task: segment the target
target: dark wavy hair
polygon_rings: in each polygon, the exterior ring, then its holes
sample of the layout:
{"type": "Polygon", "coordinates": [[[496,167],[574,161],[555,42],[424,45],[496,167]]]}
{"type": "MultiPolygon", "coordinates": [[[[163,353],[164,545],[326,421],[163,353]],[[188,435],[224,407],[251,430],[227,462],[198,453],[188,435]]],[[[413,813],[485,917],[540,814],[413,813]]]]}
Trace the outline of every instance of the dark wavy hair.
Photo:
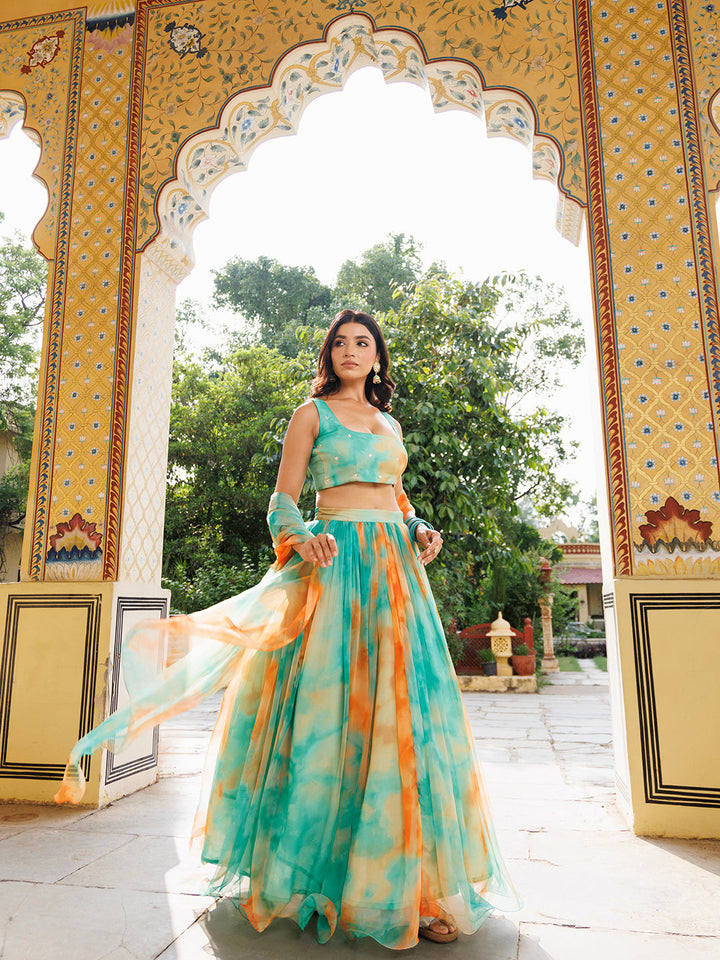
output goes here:
{"type": "Polygon", "coordinates": [[[338,391],[340,382],[333,369],[331,354],[333,344],[340,326],[346,323],[353,322],[361,324],[366,327],[374,339],[380,365],[379,375],[382,382],[373,384],[375,373],[372,369],[365,380],[365,396],[370,403],[382,411],[391,411],[391,398],[396,385],[388,374],[389,362],[388,350],[381,330],[374,318],[366,313],[346,309],[341,311],[335,316],[323,342],[318,359],[318,372],[311,386],[311,397],[323,397],[330,396],[338,391]]]}

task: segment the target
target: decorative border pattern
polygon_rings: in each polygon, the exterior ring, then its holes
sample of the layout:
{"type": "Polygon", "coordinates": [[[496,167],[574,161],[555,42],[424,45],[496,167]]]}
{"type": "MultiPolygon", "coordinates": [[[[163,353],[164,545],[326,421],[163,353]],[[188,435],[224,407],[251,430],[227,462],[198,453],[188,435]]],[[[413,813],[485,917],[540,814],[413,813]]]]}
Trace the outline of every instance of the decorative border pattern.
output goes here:
{"type": "Polygon", "coordinates": [[[302,114],[311,101],[326,92],[340,89],[354,70],[370,64],[380,67],[386,82],[407,81],[428,89],[436,112],[459,108],[479,116],[485,112],[488,135],[516,139],[532,150],[533,178],[551,181],[558,189],[557,229],[573,244],[579,243],[583,214],[582,204],[565,194],[559,184],[564,157],[554,137],[537,133],[537,111],[529,98],[517,89],[506,87],[485,88],[480,68],[460,59],[429,60],[420,40],[408,28],[377,27],[366,13],[337,17],[326,29],[323,40],[303,42],[282,56],[273,68],[270,85],[235,93],[222,108],[216,126],[199,130],[182,143],[174,161],[175,177],[162,184],[155,199],[157,229],[140,248],[148,251],[176,280],[188,274],[193,265],[192,236],[195,226],[207,217],[211,193],[227,175],[246,168],[252,152],[263,141],[296,132],[302,114]]]}
{"type": "Polygon", "coordinates": [[[671,609],[680,610],[714,609],[720,611],[720,594],[630,594],[629,599],[630,603],[635,671],[638,703],[645,798],[646,803],[697,807],[720,808],[720,787],[705,787],[664,783],[662,774],[658,722],[658,711],[655,695],[651,647],[647,612],[671,609]]]}
{"type": "MultiPolygon", "coordinates": [[[[18,121],[24,121],[25,113],[25,98],[15,91],[3,90],[0,94],[0,138],[8,137],[18,121]]],[[[32,137],[34,131],[28,131],[28,134],[32,137]]]]}
{"type": "Polygon", "coordinates": [[[141,14],[144,3],[140,0],[136,17],[127,132],[127,157],[124,196],[122,247],[120,263],[115,351],[116,364],[114,373],[110,436],[108,448],[107,509],[105,523],[105,545],[103,571],[103,580],[114,580],[117,576],[119,560],[118,551],[122,517],[122,485],[125,457],[125,438],[129,406],[128,389],[128,372],[133,346],[131,334],[135,289],[135,243],[138,191],[138,162],[140,145],[146,30],[146,17],[141,14]]]}
{"type": "Polygon", "coordinates": [[[612,507],[613,523],[611,527],[616,576],[632,575],[632,540],[630,528],[630,511],[621,396],[617,358],[617,335],[607,211],[606,207],[601,136],[595,70],[594,44],[590,0],[577,0],[575,7],[578,64],[583,108],[588,190],[588,227],[594,283],[593,294],[599,344],[599,376],[603,391],[605,429],[607,446],[606,471],[612,507]]]}
{"type": "MultiPolygon", "coordinates": [[[[19,615],[22,608],[84,609],[87,615],[80,704],[79,708],[78,739],[85,735],[93,726],[95,693],[97,677],[101,606],[101,596],[94,594],[81,595],[65,594],[51,594],[43,598],[10,594],[8,598],[6,622],[0,670],[0,778],[6,778],[61,781],[63,776],[65,764],[25,763],[7,762],[7,753],[19,615]]],[[[90,777],[91,757],[87,756],[80,761],[86,780],[90,777]]]]}
{"type": "Polygon", "coordinates": [[[6,29],[70,21],[73,25],[71,71],[68,87],[67,121],[62,173],[60,184],[54,270],[47,322],[47,352],[41,374],[43,390],[35,484],[35,499],[33,516],[29,574],[31,580],[42,580],[44,572],[44,560],[47,549],[47,526],[57,413],[56,404],[62,342],[62,332],[67,270],[67,264],[79,107],[84,38],[84,13],[80,9],[72,12],[29,18],[6,25],[6,29]]]}
{"type": "MultiPolygon", "coordinates": [[[[307,60],[331,53],[328,37],[359,26],[372,47],[374,26],[370,17],[349,15],[334,19],[328,28],[324,40],[302,43],[280,58],[272,73],[271,85],[257,90],[238,92],[224,108],[216,128],[200,131],[180,147],[175,163],[176,179],[164,185],[156,200],[160,228],[144,249],[177,282],[193,268],[191,234],[196,224],[205,218],[211,190],[232,170],[244,167],[251,152],[265,138],[294,132],[305,106],[318,94],[340,88],[351,69],[338,72],[333,65],[320,84],[308,85],[305,77],[307,60]],[[274,121],[263,134],[244,139],[248,146],[241,158],[227,130],[231,113],[241,103],[247,114],[259,110],[274,121]],[[226,159],[201,183],[193,184],[190,156],[209,140],[220,140],[226,159]]],[[[103,579],[114,580],[118,574],[128,409],[128,371],[133,349],[131,322],[136,297],[135,244],[139,204],[139,163],[148,17],[156,3],[151,0],[139,0],[137,7],[131,85],[118,313],[107,485],[103,579]]],[[[379,63],[387,80],[412,80],[429,85],[437,110],[461,108],[482,112],[482,97],[468,97],[467,90],[470,73],[480,95],[483,82],[478,70],[465,61],[443,60],[428,64],[422,46],[408,30],[384,28],[378,31],[378,49],[363,57],[356,39],[347,38],[347,62],[352,70],[367,63],[379,63]]],[[[542,147],[535,163],[535,176],[557,183],[563,160],[552,137],[530,135],[530,141],[542,147]]],[[[579,203],[560,192],[559,223],[570,241],[578,243],[583,211],[579,203]]],[[[509,102],[526,104],[533,118],[536,112],[526,97],[518,92],[495,88],[486,96],[494,108],[505,97],[509,102]]],[[[209,173],[205,167],[198,165],[200,172],[209,173]]]]}
{"type": "Polygon", "coordinates": [[[696,104],[697,99],[693,77],[688,30],[684,0],[667,0],[673,39],[672,43],[684,134],[683,141],[692,214],[691,224],[697,257],[697,284],[704,321],[703,328],[708,360],[706,364],[708,376],[712,376],[713,410],[715,425],[714,433],[716,458],[718,457],[717,418],[720,408],[720,341],[718,296],[711,243],[712,230],[708,210],[708,196],[703,169],[703,156],[696,104]]]}
{"type": "MultiPolygon", "coordinates": [[[[113,654],[113,666],[111,683],[110,714],[118,708],[121,660],[125,613],[131,611],[159,612],[161,619],[168,616],[168,600],[158,598],[128,597],[118,599],[116,609],[116,617],[113,654]]],[[[107,753],[104,780],[105,784],[112,783],[157,766],[158,760],[159,726],[155,726],[153,730],[152,747],[149,754],[121,764],[115,764],[116,756],[110,749],[107,753]]]]}

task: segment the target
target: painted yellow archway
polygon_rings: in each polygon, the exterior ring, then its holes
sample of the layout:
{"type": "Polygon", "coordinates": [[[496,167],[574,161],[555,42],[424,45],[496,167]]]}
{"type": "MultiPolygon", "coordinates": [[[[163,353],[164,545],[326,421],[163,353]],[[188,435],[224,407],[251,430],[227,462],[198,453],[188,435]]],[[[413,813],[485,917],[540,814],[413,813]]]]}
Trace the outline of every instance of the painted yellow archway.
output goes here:
{"type": "MultiPolygon", "coordinates": [[[[696,728],[718,731],[711,674],[686,656],[679,679],[672,665],[691,621],[696,644],[712,647],[720,619],[715,589],[720,575],[720,507],[717,424],[720,383],[715,229],[711,193],[720,183],[719,24],[713,5],[689,0],[500,0],[452,5],[435,0],[295,0],[280,7],[266,0],[239,4],[224,0],[107,0],[68,10],[55,0],[9,0],[0,30],[0,134],[21,121],[43,148],[37,173],[48,185],[49,205],[34,237],[51,266],[23,585],[2,593],[5,623],[0,700],[0,781],[11,795],[47,798],[69,742],[117,698],[120,641],[132,617],[163,610],[165,599],[159,587],[175,287],[193,266],[192,235],[218,182],[246,166],[253,149],[266,138],[294,133],[303,109],[314,97],[339,88],[354,69],[374,63],[389,82],[402,79],[428,87],[435,110],[460,109],[484,116],[490,136],[511,136],[527,145],[534,175],[556,183],[559,230],[574,243],[586,216],[591,253],[610,518],[604,593],[608,624],[614,634],[614,717],[619,792],[641,832],[720,835],[720,746],[702,754],[690,748],[696,728]],[[68,689],[55,700],[55,735],[39,746],[34,696],[22,678],[38,674],[50,690],[61,668],[68,689]],[[107,658],[110,668],[107,686],[98,667],[107,658]]],[[[154,745],[150,741],[132,757],[106,758],[91,778],[100,802],[154,776],[154,745]]]]}

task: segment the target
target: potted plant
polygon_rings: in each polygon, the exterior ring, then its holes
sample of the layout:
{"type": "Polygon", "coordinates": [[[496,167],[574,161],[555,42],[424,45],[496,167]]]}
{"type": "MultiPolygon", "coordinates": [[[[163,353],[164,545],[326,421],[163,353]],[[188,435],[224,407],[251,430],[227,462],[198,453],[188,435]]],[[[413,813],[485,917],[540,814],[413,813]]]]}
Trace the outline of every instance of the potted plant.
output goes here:
{"type": "Polygon", "coordinates": [[[520,676],[530,676],[535,673],[536,661],[536,657],[535,650],[531,651],[526,644],[520,644],[512,656],[512,663],[514,672],[520,676]]]}
{"type": "Polygon", "coordinates": [[[489,676],[497,676],[497,664],[495,655],[491,649],[482,649],[478,652],[478,656],[481,663],[484,675],[489,676]]]}

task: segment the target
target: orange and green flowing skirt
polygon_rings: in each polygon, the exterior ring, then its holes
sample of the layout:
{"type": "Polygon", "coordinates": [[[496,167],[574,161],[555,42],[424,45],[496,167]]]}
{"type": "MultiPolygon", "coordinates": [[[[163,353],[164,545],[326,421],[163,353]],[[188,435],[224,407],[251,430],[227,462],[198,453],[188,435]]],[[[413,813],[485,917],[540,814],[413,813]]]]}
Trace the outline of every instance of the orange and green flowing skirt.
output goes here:
{"type": "MultiPolygon", "coordinates": [[[[349,938],[370,936],[387,947],[401,949],[415,945],[420,918],[450,918],[463,933],[474,933],[497,905],[513,909],[517,899],[500,854],[462,700],[426,576],[399,512],[320,509],[309,530],[334,534],[339,551],[330,568],[313,567],[295,554],[274,565],[258,586],[203,613],[147,625],[148,635],[161,628],[171,635],[186,633],[196,642],[190,653],[144,691],[111,730],[112,716],[77,745],[70,763],[98,746],[193,705],[201,697],[226,685],[221,711],[213,734],[194,833],[204,860],[215,866],[211,892],[232,897],[259,931],[280,915],[293,917],[303,928],[317,912],[319,940],[326,941],[339,926],[349,938]]],[[[130,654],[142,663],[142,630],[129,642],[130,654]]]]}

